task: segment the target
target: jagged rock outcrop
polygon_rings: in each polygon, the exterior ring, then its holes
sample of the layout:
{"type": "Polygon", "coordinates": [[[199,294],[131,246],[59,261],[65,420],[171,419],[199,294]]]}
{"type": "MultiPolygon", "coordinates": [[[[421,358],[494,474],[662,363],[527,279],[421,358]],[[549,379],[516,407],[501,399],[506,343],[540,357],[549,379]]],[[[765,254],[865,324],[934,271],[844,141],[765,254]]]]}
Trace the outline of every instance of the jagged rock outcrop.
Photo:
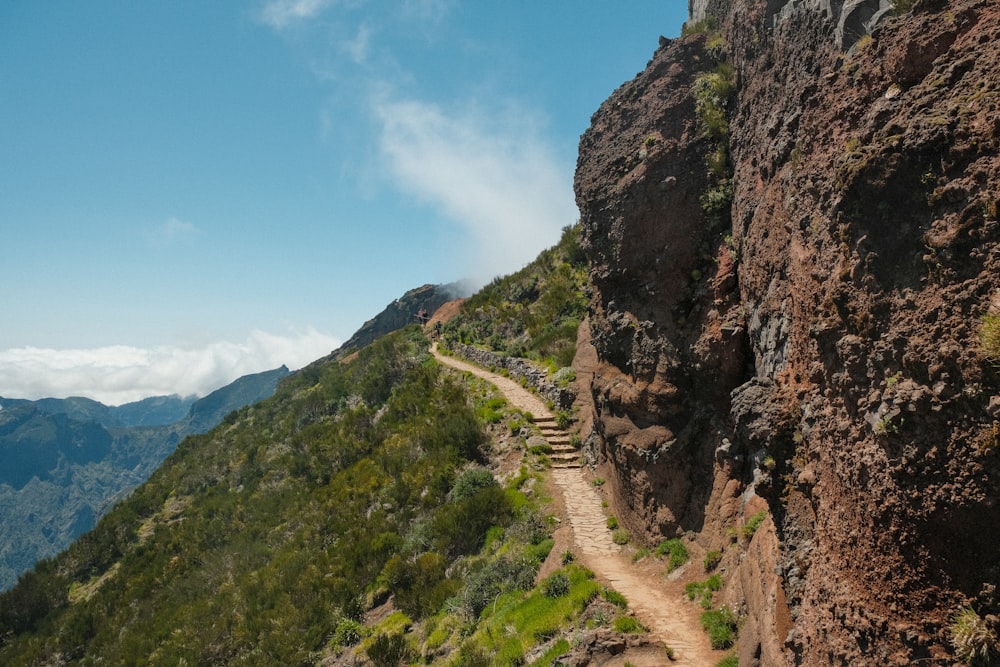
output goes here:
{"type": "MultiPolygon", "coordinates": [[[[797,13],[821,14],[834,30],[834,42],[843,48],[849,47],[876,28],[882,20],[888,18],[893,13],[893,2],[889,0],[767,0],[763,20],[771,27],[797,13]]],[[[692,22],[697,22],[712,18],[720,21],[726,18],[729,7],[735,4],[732,0],[689,0],[689,12],[692,22]]]]}
{"type": "Polygon", "coordinates": [[[762,505],[772,517],[749,543],[727,551],[728,600],[747,613],[739,647],[740,665],[884,665],[955,661],[948,625],[957,611],[970,605],[984,616],[1000,612],[995,592],[1000,580],[1000,410],[1000,375],[978,341],[981,317],[1000,308],[1000,6],[987,0],[918,1],[910,12],[895,16],[883,2],[778,2],[766,0],[691,0],[692,19],[714,16],[719,33],[666,42],[638,77],[620,88],[600,107],[582,140],[575,184],[585,245],[593,264],[591,334],[599,359],[591,387],[595,408],[593,436],[620,517],[633,533],[652,539],[693,530],[707,549],[730,544],[725,532],[762,505]],[[699,76],[712,72],[719,60],[732,65],[735,93],[728,107],[728,163],[733,203],[723,224],[703,214],[706,193],[717,187],[719,138],[706,131],[694,93],[699,76]]]}
{"type": "Polygon", "coordinates": [[[387,334],[414,323],[426,323],[432,314],[445,303],[459,297],[466,296],[469,290],[468,285],[461,283],[451,283],[444,285],[435,285],[429,284],[409,290],[405,294],[386,306],[379,314],[364,323],[334,354],[345,354],[362,348],[387,334]]]}

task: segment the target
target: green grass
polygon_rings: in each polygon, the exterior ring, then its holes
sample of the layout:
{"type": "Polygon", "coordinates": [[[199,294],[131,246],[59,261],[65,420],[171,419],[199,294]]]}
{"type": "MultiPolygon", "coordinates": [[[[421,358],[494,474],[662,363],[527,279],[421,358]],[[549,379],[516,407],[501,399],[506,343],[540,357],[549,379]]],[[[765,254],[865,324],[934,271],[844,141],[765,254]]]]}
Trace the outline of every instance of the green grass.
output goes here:
{"type": "Polygon", "coordinates": [[[740,530],[740,533],[743,538],[747,540],[751,539],[766,517],[768,513],[766,509],[756,513],[749,518],[740,530]]]}
{"type": "Polygon", "coordinates": [[[982,349],[985,356],[992,361],[1000,361],[1000,315],[992,314],[988,314],[982,317],[979,336],[982,349]]]}
{"type": "Polygon", "coordinates": [[[547,650],[538,659],[531,663],[530,667],[551,667],[556,659],[565,654],[572,648],[568,640],[564,638],[560,638],[547,650]]]}
{"type": "MultiPolygon", "coordinates": [[[[558,373],[560,369],[570,367],[576,350],[576,332],[589,307],[586,293],[588,261],[581,247],[579,226],[565,227],[558,245],[541,253],[536,260],[516,273],[497,278],[463,304],[461,312],[444,327],[442,336],[446,345],[461,343],[489,348],[503,355],[528,358],[558,373]]],[[[558,381],[568,383],[571,371],[566,370],[558,377],[558,381]]]]}
{"type": "Polygon", "coordinates": [[[649,632],[638,620],[631,616],[622,615],[615,618],[612,624],[613,631],[622,634],[639,634],[649,632]]]}
{"type": "Polygon", "coordinates": [[[723,554],[721,550],[712,550],[707,552],[703,560],[703,566],[706,572],[709,572],[715,569],[721,561],[723,554]]]}
{"type": "Polygon", "coordinates": [[[985,620],[973,608],[966,608],[957,613],[952,619],[949,629],[952,644],[958,657],[970,664],[976,664],[987,661],[999,648],[996,635],[985,620]]]}
{"type": "Polygon", "coordinates": [[[708,635],[712,648],[717,650],[730,648],[734,644],[737,625],[736,619],[732,612],[725,606],[718,609],[704,611],[700,618],[700,624],[708,635]]]}
{"type": "Polygon", "coordinates": [[[706,580],[701,582],[690,582],[685,587],[685,592],[689,600],[695,600],[699,598],[701,606],[706,609],[710,609],[712,604],[712,599],[713,593],[722,589],[722,580],[720,575],[716,574],[710,577],[706,580]]]}
{"type": "Polygon", "coordinates": [[[546,595],[540,587],[526,593],[515,591],[503,595],[485,609],[478,625],[467,641],[468,645],[496,657],[497,664],[518,664],[526,652],[539,643],[554,637],[584,610],[587,604],[600,593],[600,586],[594,581],[592,572],[576,564],[571,564],[557,571],[569,580],[569,591],[564,595],[553,597],[546,595]]]}
{"type": "Polygon", "coordinates": [[[655,553],[657,556],[662,557],[669,554],[668,567],[668,571],[672,571],[686,563],[689,557],[686,547],[682,541],[678,538],[673,538],[663,542],[656,548],[655,553]]]}
{"type": "Polygon", "coordinates": [[[611,604],[623,609],[627,608],[627,600],[623,594],[613,589],[605,588],[602,592],[602,597],[611,604]]]}
{"type": "Polygon", "coordinates": [[[729,654],[717,663],[716,663],[715,667],[739,667],[738,658],[735,654],[729,654]]]}

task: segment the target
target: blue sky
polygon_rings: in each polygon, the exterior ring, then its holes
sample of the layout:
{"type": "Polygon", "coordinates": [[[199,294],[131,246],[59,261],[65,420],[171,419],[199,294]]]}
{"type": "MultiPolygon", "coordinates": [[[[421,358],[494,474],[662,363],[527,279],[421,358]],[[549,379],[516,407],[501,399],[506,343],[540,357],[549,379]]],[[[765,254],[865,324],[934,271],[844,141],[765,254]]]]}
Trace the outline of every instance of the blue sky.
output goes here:
{"type": "Polygon", "coordinates": [[[662,35],[676,37],[686,16],[687,0],[613,2],[460,2],[449,0],[341,0],[77,2],[0,2],[0,276],[0,395],[11,397],[86,395],[113,404],[161,393],[202,394],[243,374],[287,364],[294,369],[328,352],[393,299],[416,285],[471,278],[481,283],[519,268],[557,240],[560,229],[578,219],[571,187],[578,140],[602,100],[646,65],[662,35]]]}

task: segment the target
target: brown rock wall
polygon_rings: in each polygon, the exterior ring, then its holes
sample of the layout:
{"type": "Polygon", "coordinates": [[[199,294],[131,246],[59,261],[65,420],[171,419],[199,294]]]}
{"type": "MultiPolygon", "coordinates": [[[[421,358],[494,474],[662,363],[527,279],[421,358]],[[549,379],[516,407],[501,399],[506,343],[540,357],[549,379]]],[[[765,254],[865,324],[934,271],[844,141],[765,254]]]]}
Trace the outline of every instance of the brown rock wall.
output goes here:
{"type": "Polygon", "coordinates": [[[996,615],[1000,580],[1000,445],[997,441],[1000,377],[978,344],[980,321],[1000,292],[1000,6],[987,0],[921,1],[909,15],[882,17],[872,34],[841,52],[829,14],[804,9],[776,13],[772,1],[734,0],[720,28],[738,85],[729,136],[734,192],[731,230],[714,228],[703,216],[698,198],[713,182],[705,161],[714,146],[700,133],[691,91],[696,77],[714,66],[703,35],[672,42],[658,50],[644,73],[615,92],[596,114],[582,141],[576,184],[585,244],[593,262],[591,334],[598,358],[592,382],[595,451],[608,473],[617,513],[633,532],[650,540],[694,530],[707,549],[726,544],[725,533],[753,502],[765,500],[774,524],[729,562],[733,598],[747,613],[740,658],[767,664],[885,664],[950,660],[949,618],[964,605],[996,615]]]}

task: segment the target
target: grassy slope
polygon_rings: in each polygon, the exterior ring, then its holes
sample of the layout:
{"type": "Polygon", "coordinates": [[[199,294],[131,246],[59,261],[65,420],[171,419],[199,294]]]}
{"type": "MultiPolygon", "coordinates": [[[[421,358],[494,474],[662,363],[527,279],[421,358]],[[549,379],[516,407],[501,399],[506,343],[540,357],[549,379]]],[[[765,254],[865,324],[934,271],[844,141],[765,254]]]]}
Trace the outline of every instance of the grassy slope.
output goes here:
{"type": "Polygon", "coordinates": [[[286,379],[272,399],[234,413],[211,433],[186,439],[152,478],[58,558],[44,562],[0,599],[0,664],[91,663],[130,664],[306,664],[353,650],[382,665],[423,651],[437,662],[473,665],[475,656],[497,652],[518,656],[553,637],[597,591],[585,571],[570,567],[570,588],[547,596],[534,587],[535,572],[551,547],[549,523],[519,489],[534,477],[526,470],[504,488],[483,471],[484,452],[489,448],[482,414],[506,416],[495,429],[523,428],[523,418],[509,412],[481,386],[471,395],[468,382],[443,371],[426,354],[426,340],[413,327],[375,342],[350,363],[320,362],[286,379]],[[516,643],[488,629],[498,623],[519,627],[551,607],[545,629],[525,626],[516,643]],[[365,610],[383,607],[390,594],[395,615],[365,625],[365,610]]]}
{"type": "MultiPolygon", "coordinates": [[[[544,460],[531,458],[518,477],[501,487],[484,470],[493,435],[524,435],[527,422],[478,380],[446,373],[429,358],[424,337],[412,327],[371,344],[348,363],[321,360],[284,381],[272,399],[233,413],[212,433],[186,439],[158,472],[61,556],[43,563],[0,600],[0,664],[37,664],[63,661],[159,664],[309,664],[353,653],[379,664],[398,664],[398,660],[460,665],[489,664],[490,656],[545,665],[567,649],[566,636],[599,590],[590,573],[570,563],[561,572],[566,581],[535,586],[535,573],[551,548],[551,525],[532,487],[544,460]]],[[[473,343],[488,343],[556,365],[568,365],[578,324],[585,310],[583,258],[574,229],[568,227],[560,243],[517,274],[498,279],[473,298],[446,334],[473,343]]]]}
{"type": "Polygon", "coordinates": [[[525,357],[545,363],[554,369],[570,365],[574,355],[577,329],[587,310],[587,260],[580,246],[578,227],[566,227],[558,245],[541,253],[538,258],[516,273],[497,278],[464,303],[460,315],[447,324],[443,333],[445,343],[458,342],[482,346],[513,356],[525,357]]]}

